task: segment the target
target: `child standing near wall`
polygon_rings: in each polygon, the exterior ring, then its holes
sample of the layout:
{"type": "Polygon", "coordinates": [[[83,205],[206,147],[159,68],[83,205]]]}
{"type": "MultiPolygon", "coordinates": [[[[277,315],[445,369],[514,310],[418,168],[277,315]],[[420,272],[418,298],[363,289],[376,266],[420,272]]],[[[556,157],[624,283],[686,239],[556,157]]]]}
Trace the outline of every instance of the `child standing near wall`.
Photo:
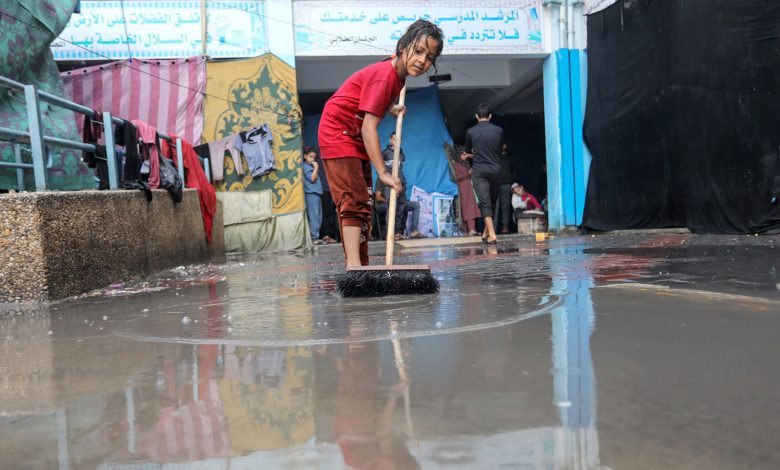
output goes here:
{"type": "Polygon", "coordinates": [[[321,199],[323,191],[321,179],[319,177],[319,166],[316,160],[317,152],[313,149],[309,147],[304,149],[303,180],[305,200],[310,233],[312,240],[315,245],[320,245],[324,243],[320,238],[320,230],[322,219],[322,212],[321,199]]]}
{"type": "Polygon", "coordinates": [[[387,171],[383,160],[377,128],[384,115],[388,112],[395,116],[406,110],[395,103],[408,76],[416,77],[425,73],[440,55],[443,47],[443,35],[439,27],[425,20],[418,20],[412,23],[398,42],[392,58],[363,68],[349,77],[326,103],[318,129],[319,145],[332,196],[338,210],[341,235],[347,266],[368,265],[368,243],[373,202],[371,163],[377,172],[379,180],[397,191],[401,191],[401,180],[387,171]]]}

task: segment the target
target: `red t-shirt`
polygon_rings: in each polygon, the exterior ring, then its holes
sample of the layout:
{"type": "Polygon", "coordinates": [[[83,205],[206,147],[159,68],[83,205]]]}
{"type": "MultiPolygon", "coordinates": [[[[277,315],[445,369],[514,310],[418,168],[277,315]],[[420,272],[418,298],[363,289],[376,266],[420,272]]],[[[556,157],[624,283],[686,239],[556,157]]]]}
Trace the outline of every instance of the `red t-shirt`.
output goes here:
{"type": "Polygon", "coordinates": [[[318,128],[318,140],[321,158],[328,159],[351,156],[365,160],[369,159],[366,151],[361,132],[364,114],[368,112],[380,117],[384,116],[389,106],[398,98],[403,85],[391,61],[387,60],[370,65],[356,72],[346,80],[326,103],[318,128]]]}

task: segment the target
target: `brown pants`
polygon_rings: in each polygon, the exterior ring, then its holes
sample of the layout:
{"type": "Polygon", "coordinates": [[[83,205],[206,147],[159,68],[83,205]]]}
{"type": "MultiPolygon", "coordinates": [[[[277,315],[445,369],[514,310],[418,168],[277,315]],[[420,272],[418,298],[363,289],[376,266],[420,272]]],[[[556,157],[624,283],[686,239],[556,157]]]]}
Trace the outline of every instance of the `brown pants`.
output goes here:
{"type": "Polygon", "coordinates": [[[324,159],[323,163],[331,194],[339,216],[339,229],[341,233],[342,247],[344,243],[343,226],[361,227],[360,261],[364,266],[369,264],[368,251],[368,241],[371,230],[371,219],[373,208],[373,190],[371,166],[369,161],[353,157],[345,157],[333,159],[324,159]]]}

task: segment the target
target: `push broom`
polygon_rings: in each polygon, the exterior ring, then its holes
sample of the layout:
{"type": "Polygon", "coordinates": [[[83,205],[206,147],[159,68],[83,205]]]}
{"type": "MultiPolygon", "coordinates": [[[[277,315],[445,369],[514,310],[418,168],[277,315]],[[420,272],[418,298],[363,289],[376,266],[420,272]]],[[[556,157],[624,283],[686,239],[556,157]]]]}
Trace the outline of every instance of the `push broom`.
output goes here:
{"type": "MultiPolygon", "coordinates": [[[[393,265],[394,249],[395,218],[397,202],[397,194],[396,189],[392,187],[390,195],[387,216],[387,229],[385,265],[348,267],[346,272],[337,278],[337,293],[343,297],[371,297],[389,295],[425,294],[438,292],[439,284],[432,274],[428,265],[393,265]]],[[[394,148],[392,167],[392,174],[394,178],[398,178],[403,119],[404,113],[400,113],[397,118],[396,127],[396,144],[394,148]]],[[[404,106],[406,91],[405,85],[400,92],[399,105],[404,106]]]]}

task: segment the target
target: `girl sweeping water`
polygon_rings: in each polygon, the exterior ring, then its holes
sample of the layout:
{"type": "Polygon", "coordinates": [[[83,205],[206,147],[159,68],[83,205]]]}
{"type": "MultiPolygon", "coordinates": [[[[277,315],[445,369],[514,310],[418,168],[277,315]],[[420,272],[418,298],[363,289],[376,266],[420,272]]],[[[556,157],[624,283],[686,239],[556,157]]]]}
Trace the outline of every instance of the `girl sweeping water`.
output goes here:
{"type": "Polygon", "coordinates": [[[398,42],[392,58],[363,68],[349,77],[326,103],[319,126],[318,135],[321,156],[333,199],[338,211],[341,235],[347,266],[368,266],[368,241],[372,211],[372,182],[371,163],[377,172],[379,179],[386,185],[401,191],[401,181],[386,170],[383,160],[377,128],[384,115],[389,112],[395,116],[405,111],[404,107],[395,104],[408,76],[415,77],[426,73],[440,55],[443,47],[443,34],[439,27],[425,20],[418,20],[412,23],[398,42]]]}

